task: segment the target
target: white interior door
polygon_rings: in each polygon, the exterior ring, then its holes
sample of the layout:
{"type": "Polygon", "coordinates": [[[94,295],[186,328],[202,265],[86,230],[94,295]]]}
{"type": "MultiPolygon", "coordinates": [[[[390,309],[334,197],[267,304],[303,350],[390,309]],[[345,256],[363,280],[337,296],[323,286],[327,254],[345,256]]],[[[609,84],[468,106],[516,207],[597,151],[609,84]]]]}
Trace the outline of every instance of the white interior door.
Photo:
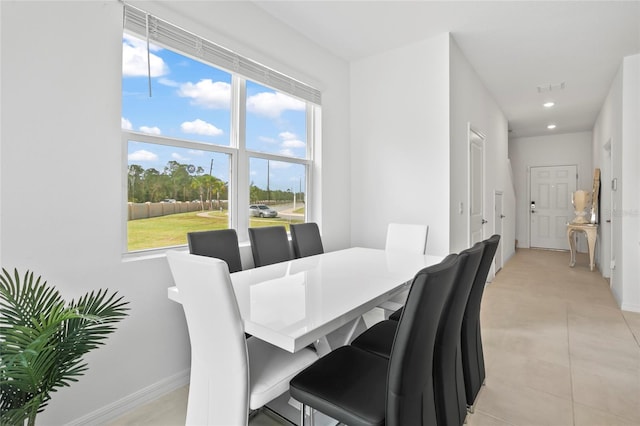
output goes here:
{"type": "Polygon", "coordinates": [[[483,202],[484,196],[484,137],[473,130],[469,129],[470,160],[469,164],[470,188],[470,198],[469,203],[470,209],[470,246],[484,239],[484,235],[483,228],[485,223],[483,202]]]}
{"type": "Polygon", "coordinates": [[[566,226],[574,217],[574,211],[571,196],[576,191],[577,179],[577,165],[565,166],[531,167],[530,172],[530,231],[531,237],[530,246],[537,248],[569,250],[569,246],[567,237],[566,226]]]}
{"type": "MultiPolygon", "coordinates": [[[[494,234],[501,235],[502,237],[502,222],[505,217],[503,213],[503,199],[502,201],[503,193],[500,191],[495,191],[494,202],[495,207],[494,208],[495,213],[494,220],[494,234]]],[[[502,267],[503,262],[502,255],[502,240],[501,240],[496,251],[495,258],[495,268],[496,274],[502,267]]]]}

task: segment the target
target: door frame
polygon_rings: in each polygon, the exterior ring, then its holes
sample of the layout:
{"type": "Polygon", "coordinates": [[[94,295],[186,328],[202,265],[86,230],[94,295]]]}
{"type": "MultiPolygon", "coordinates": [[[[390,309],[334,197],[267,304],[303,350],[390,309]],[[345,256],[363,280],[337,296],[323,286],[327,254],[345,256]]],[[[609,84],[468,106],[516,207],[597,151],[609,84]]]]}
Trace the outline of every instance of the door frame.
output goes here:
{"type": "MultiPolygon", "coordinates": [[[[467,124],[467,199],[468,206],[467,213],[467,242],[468,248],[472,246],[471,212],[472,210],[472,196],[471,173],[471,147],[473,143],[473,138],[474,134],[480,141],[480,145],[482,150],[482,173],[481,198],[482,204],[481,213],[483,220],[486,212],[485,200],[486,188],[486,159],[485,150],[486,138],[485,134],[477,129],[469,121],[467,124]]],[[[485,235],[484,228],[481,228],[482,236],[483,240],[486,236],[485,235]]]]}
{"type": "Polygon", "coordinates": [[[502,269],[503,264],[502,247],[502,241],[503,225],[502,221],[505,216],[503,215],[504,211],[503,191],[499,190],[494,190],[494,234],[497,234],[501,236],[494,258],[495,273],[502,269]],[[500,199],[499,214],[497,210],[498,206],[498,198],[500,199]],[[500,228],[500,232],[498,233],[497,224],[499,224],[500,228]]]}

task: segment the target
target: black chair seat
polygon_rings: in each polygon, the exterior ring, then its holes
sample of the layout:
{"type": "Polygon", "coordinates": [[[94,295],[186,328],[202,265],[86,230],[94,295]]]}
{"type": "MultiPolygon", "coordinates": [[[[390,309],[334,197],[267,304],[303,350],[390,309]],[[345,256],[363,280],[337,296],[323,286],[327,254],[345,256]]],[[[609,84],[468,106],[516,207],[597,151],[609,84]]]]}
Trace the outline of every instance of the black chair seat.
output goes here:
{"type": "MultiPolygon", "coordinates": [[[[464,422],[467,406],[460,348],[461,329],[464,312],[472,286],[478,270],[484,248],[484,243],[478,243],[474,247],[461,252],[462,266],[459,274],[456,278],[453,291],[443,311],[434,350],[434,358],[433,377],[438,424],[461,426],[464,422]]],[[[389,320],[376,324],[364,332],[353,341],[352,345],[377,355],[389,357],[392,352],[394,337],[394,328],[398,328],[403,319],[401,315],[400,321],[389,320]]]]}
{"type": "MultiPolygon", "coordinates": [[[[433,378],[433,362],[435,341],[440,320],[462,263],[458,255],[450,255],[439,264],[421,270],[413,280],[405,306],[405,313],[399,322],[387,321],[396,325],[391,346],[390,356],[384,357],[354,346],[342,347],[329,353],[293,378],[290,383],[290,395],[303,404],[302,413],[307,405],[351,426],[366,425],[436,425],[436,417],[433,378]]],[[[380,325],[379,329],[390,331],[393,327],[380,325]]]]}
{"type": "Polygon", "coordinates": [[[389,316],[389,320],[398,321],[399,321],[402,314],[402,308],[401,308],[397,310],[389,316]]]}
{"type": "Polygon", "coordinates": [[[385,320],[375,324],[357,337],[351,344],[351,345],[368,351],[380,356],[388,358],[390,356],[395,335],[398,325],[398,321],[392,320],[385,320]]]}
{"type": "Polygon", "coordinates": [[[360,349],[348,346],[343,346],[333,351],[327,356],[320,359],[297,375],[290,383],[290,393],[293,398],[300,401],[343,423],[352,426],[376,426],[385,424],[386,379],[389,360],[360,349]],[[336,405],[337,400],[340,405],[336,405]]]}

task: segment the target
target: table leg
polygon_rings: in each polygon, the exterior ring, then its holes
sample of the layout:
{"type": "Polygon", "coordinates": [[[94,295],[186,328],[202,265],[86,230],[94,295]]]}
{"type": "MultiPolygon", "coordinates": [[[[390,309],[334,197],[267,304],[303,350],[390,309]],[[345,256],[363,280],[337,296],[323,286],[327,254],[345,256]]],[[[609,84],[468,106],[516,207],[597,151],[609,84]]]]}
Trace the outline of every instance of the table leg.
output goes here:
{"type": "Polygon", "coordinates": [[[594,271],[594,257],[595,249],[596,237],[597,233],[592,231],[590,232],[586,232],[588,241],[588,245],[590,262],[590,271],[594,271]]]}
{"type": "Polygon", "coordinates": [[[575,265],[576,259],[575,261],[576,256],[575,255],[576,247],[574,235],[574,230],[572,229],[568,229],[567,234],[569,242],[570,250],[570,267],[574,267],[575,265]]]}

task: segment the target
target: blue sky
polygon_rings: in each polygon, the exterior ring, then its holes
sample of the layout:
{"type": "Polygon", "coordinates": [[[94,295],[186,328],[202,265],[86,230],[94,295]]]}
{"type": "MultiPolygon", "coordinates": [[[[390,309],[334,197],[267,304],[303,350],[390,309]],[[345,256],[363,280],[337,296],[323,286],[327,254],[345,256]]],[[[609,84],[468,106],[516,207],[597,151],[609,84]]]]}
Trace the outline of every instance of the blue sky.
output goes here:
{"type": "MultiPolygon", "coordinates": [[[[150,52],[152,94],[149,98],[146,42],[126,33],[123,38],[122,128],[152,134],[226,146],[230,145],[230,121],[231,75],[226,72],[166,49],[151,45],[150,52]]],[[[246,143],[248,149],[304,159],[306,151],[306,115],[304,102],[247,80],[247,115],[246,143]]],[[[129,142],[129,164],[137,164],[145,168],[155,168],[161,172],[169,160],[202,167],[208,173],[213,159],[213,176],[229,181],[229,169],[226,155],[202,151],[197,151],[152,144],[129,142]]],[[[286,163],[270,162],[270,188],[286,190],[292,187],[298,188],[300,178],[304,178],[304,167],[286,163]]],[[[266,188],[266,160],[251,160],[251,180],[260,187],[266,188]]]]}

